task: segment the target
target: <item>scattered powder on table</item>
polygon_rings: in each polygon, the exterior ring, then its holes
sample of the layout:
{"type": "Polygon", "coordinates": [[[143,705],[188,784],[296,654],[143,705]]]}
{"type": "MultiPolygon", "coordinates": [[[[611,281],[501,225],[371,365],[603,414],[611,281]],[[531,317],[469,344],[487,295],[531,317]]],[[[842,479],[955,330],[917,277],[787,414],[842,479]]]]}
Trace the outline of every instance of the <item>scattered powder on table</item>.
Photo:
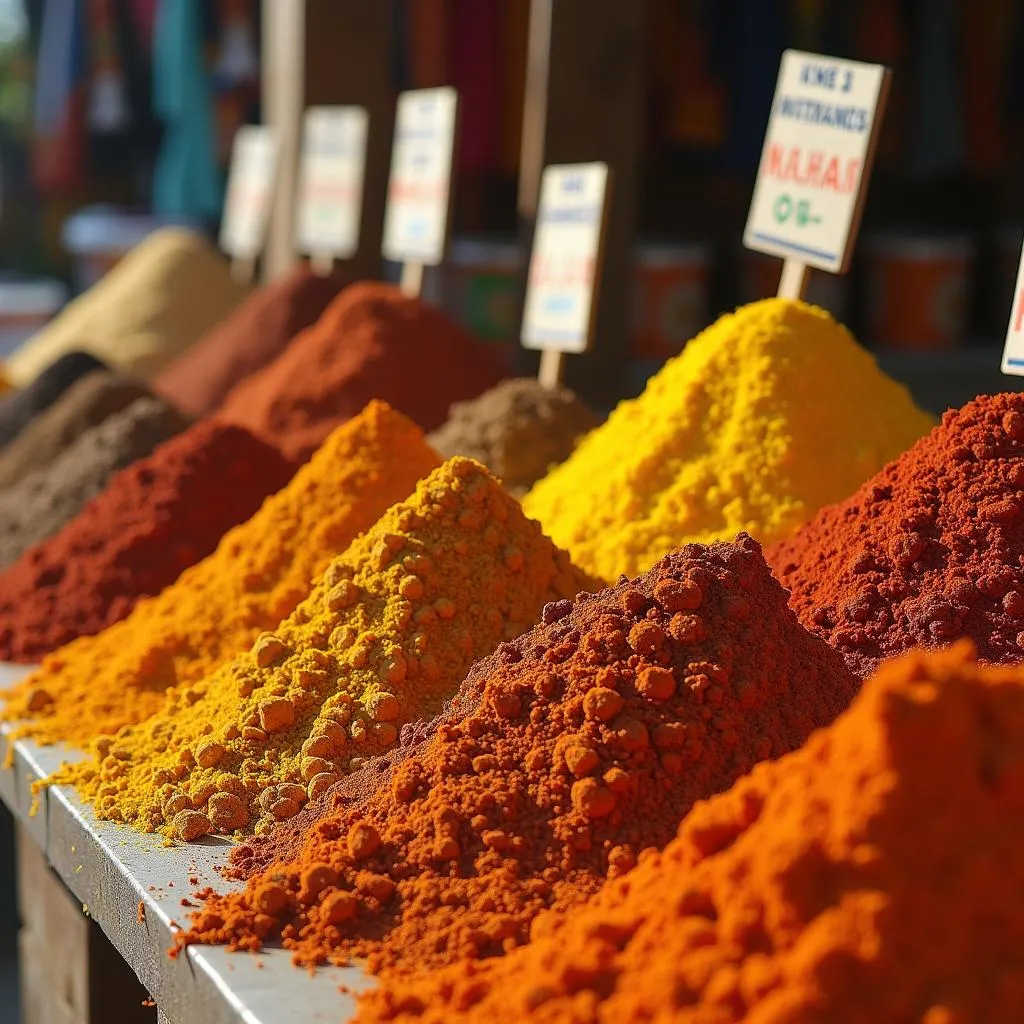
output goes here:
{"type": "Polygon", "coordinates": [[[106,369],[100,360],[85,352],[75,351],[61,356],[43,370],[38,377],[20,391],[13,391],[0,398],[0,447],[8,445],[39,415],[52,406],[71,387],[82,377],[95,371],[106,369]]]}
{"type": "Polygon", "coordinates": [[[520,496],[553,467],[564,461],[571,453],[579,438],[597,426],[601,420],[572,391],[563,387],[545,388],[535,378],[515,378],[501,383],[474,399],[453,404],[446,423],[427,439],[444,456],[462,455],[474,458],[488,467],[514,495],[520,496]]]}
{"type": "Polygon", "coordinates": [[[227,533],[214,553],[184,572],[178,580],[155,597],[141,600],[128,617],[94,637],[83,637],[43,658],[41,668],[5,695],[10,703],[0,708],[0,719],[23,720],[17,731],[45,744],[64,741],[84,747],[92,738],[144,720],[161,709],[169,687],[196,682],[251,645],[260,632],[275,627],[309,592],[310,582],[361,532],[371,526],[392,504],[407,497],[420,479],[440,463],[418,428],[382,403],[372,403],[363,413],[336,431],[282,491],[267,499],[255,516],[227,533]],[[29,709],[35,690],[43,690],[50,699],[35,715],[29,709]]]}
{"type": "Polygon", "coordinates": [[[392,978],[364,999],[358,1021],[454,1024],[502,1020],[612,1024],[669,1020],[687,1024],[740,1024],[904,1022],[1015,1024],[1024,1008],[1024,832],[1018,827],[1024,804],[1024,676],[1019,669],[977,667],[966,644],[939,654],[915,653],[882,667],[846,714],[780,762],[761,764],[727,793],[695,807],[663,854],[644,861],[626,878],[608,885],[593,904],[561,919],[550,918],[529,947],[485,964],[462,963],[419,979],[392,978]]]}
{"type": "Polygon", "coordinates": [[[188,420],[157,398],[147,397],[138,400],[85,433],[48,466],[30,474],[0,494],[0,567],[10,566],[29,548],[56,534],[81,511],[88,501],[101,494],[118,471],[147,456],[161,443],[186,428],[188,420]]]}
{"type": "MultiPolygon", "coordinates": [[[[195,425],[113,477],[107,488],[52,538],[26,551],[20,559],[0,574],[0,661],[34,662],[77,637],[95,634],[125,617],[142,597],[159,593],[189,567],[212,552],[225,532],[255,513],[266,496],[288,483],[294,469],[277,451],[236,425],[205,421],[195,425]]],[[[35,706],[47,699],[40,691],[35,706]]]]}
{"type": "MultiPolygon", "coordinates": [[[[285,854],[238,893],[211,897],[181,942],[221,941],[247,949],[278,935],[303,964],[369,954],[370,967],[429,968],[464,957],[495,956],[527,941],[535,918],[546,909],[564,910],[596,893],[606,878],[629,870],[646,849],[665,846],[693,801],[724,789],[757,761],[788,752],[845,708],[857,686],[836,652],[801,628],[754,541],[742,534],[736,542],[686,546],[634,581],[545,607],[542,625],[475,666],[433,737],[407,756],[367,801],[347,808],[343,795],[286,825],[270,845],[285,854]]],[[[255,867],[261,855],[252,845],[235,856],[255,867]]]]}
{"type": "Polygon", "coordinates": [[[105,370],[97,370],[87,374],[73,384],[47,409],[36,416],[0,453],[0,488],[10,487],[30,472],[47,466],[86,431],[150,393],[144,384],[105,370]]]}
{"type": "Polygon", "coordinates": [[[199,416],[211,414],[218,408],[232,387],[262,368],[282,352],[294,335],[315,322],[348,280],[342,275],[320,276],[301,266],[286,277],[269,284],[250,295],[237,309],[161,372],[154,382],[155,390],[185,412],[199,416]]]}
{"type": "Polygon", "coordinates": [[[120,261],[101,281],[66,306],[61,313],[7,358],[4,368],[15,385],[25,386],[58,357],[76,348],[88,351],[103,359],[112,369],[149,379],[230,313],[249,291],[232,279],[228,263],[206,239],[181,227],[166,227],[152,233],[120,261]]]}
{"type": "Polygon", "coordinates": [[[964,636],[975,641],[982,661],[1008,664],[1024,660],[1024,394],[1006,393],[982,397],[944,415],[941,425],[860,488],[850,499],[823,511],[792,539],[769,550],[768,558],[791,595],[790,603],[806,626],[838,648],[856,674],[864,678],[880,660],[917,646],[934,647],[964,636]]]}
{"type": "Polygon", "coordinates": [[[934,421],[914,405],[906,389],[882,373],[868,353],[824,311],[797,301],[768,299],[745,306],[706,329],[651,379],[640,398],[621,403],[607,422],[584,439],[571,457],[534,487],[523,506],[586,569],[608,579],[645,570],[660,556],[686,542],[729,538],[742,529],[768,544],[789,535],[824,505],[843,499],[928,430],[934,421]]]}
{"type": "Polygon", "coordinates": [[[274,441],[290,456],[305,458],[335,426],[356,414],[370,399],[382,398],[428,431],[441,426],[453,401],[474,397],[500,380],[507,369],[493,347],[470,336],[444,312],[414,298],[403,296],[395,286],[374,282],[358,282],[345,289],[312,327],[300,333],[279,357],[231,391],[218,414],[274,441]]]}
{"type": "Polygon", "coordinates": [[[401,726],[439,712],[474,661],[531,626],[546,603],[574,594],[590,583],[542,533],[538,524],[525,518],[519,505],[479,463],[456,457],[425,478],[406,502],[397,504],[330,565],[292,615],[207,679],[170,695],[166,709],[143,724],[101,742],[93,765],[75,769],[73,777],[84,799],[95,799],[97,814],[187,841],[209,832],[267,830],[275,821],[293,817],[307,800],[397,742],[401,726]]]}

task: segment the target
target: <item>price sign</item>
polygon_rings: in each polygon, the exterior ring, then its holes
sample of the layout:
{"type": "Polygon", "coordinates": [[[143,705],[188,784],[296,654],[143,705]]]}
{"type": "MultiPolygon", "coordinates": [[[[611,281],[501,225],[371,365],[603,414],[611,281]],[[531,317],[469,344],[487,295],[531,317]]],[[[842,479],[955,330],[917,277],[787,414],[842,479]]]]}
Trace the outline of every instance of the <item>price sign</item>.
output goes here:
{"type": "Polygon", "coordinates": [[[744,238],[746,247],[835,273],[847,271],[888,91],[890,72],[882,66],[788,50],[783,56],[744,238]]]}
{"type": "Polygon", "coordinates": [[[220,239],[221,249],[235,260],[250,263],[258,258],[265,244],[278,160],[278,144],[272,130],[266,127],[246,125],[238,129],[234,139],[220,239]]]}
{"type": "Polygon", "coordinates": [[[334,107],[314,107],[307,109],[304,119],[296,221],[296,247],[298,251],[324,257],[345,259],[354,255],[358,247],[369,115],[364,108],[353,106],[334,107]]]}
{"type": "Polygon", "coordinates": [[[1001,367],[1003,374],[1024,376],[1024,253],[1022,253],[1014,293],[1001,367]]]}
{"type": "Polygon", "coordinates": [[[403,92],[398,100],[382,249],[385,258],[397,262],[431,266],[441,263],[445,252],[448,230],[450,189],[456,128],[458,94],[452,87],[403,92]]]}
{"type": "Polygon", "coordinates": [[[521,336],[525,348],[574,353],[586,352],[591,343],[595,308],[594,293],[600,267],[608,192],[608,167],[605,163],[547,166],[542,176],[534,241],[530,262],[521,336]]]}

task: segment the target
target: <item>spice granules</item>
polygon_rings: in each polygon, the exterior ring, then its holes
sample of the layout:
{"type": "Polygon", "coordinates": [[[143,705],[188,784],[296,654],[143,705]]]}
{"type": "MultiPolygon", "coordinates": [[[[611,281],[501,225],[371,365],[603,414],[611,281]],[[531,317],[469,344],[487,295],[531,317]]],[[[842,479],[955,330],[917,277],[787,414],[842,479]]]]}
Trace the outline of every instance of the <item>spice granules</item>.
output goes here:
{"type": "Polygon", "coordinates": [[[112,733],[160,711],[167,689],[199,680],[252,644],[259,632],[275,627],[308,594],[310,581],[363,530],[372,525],[389,506],[407,496],[419,479],[440,463],[415,425],[382,403],[371,403],[360,415],[334,433],[288,485],[267,500],[252,518],[226,534],[214,553],[191,568],[156,597],[142,600],[128,617],[94,637],[83,637],[44,658],[40,669],[2,696],[9,702],[0,708],[0,718],[20,721],[16,732],[44,743],[65,741],[83,747],[97,735],[112,733]]]}
{"type": "Polygon", "coordinates": [[[791,590],[791,605],[808,628],[838,648],[857,675],[867,676],[882,658],[919,646],[942,646],[960,637],[971,638],[985,662],[1009,664],[1024,658],[1024,394],[1008,393],[981,397],[945,414],[940,425],[841,504],[825,509],[795,537],[770,549],[767,556],[783,584],[791,590]]]}
{"type": "Polygon", "coordinates": [[[208,831],[266,830],[276,821],[294,816],[304,803],[373,756],[396,744],[401,726],[438,713],[475,659],[528,628],[546,603],[574,594],[589,583],[483,467],[471,460],[455,458],[424,479],[407,501],[397,504],[330,565],[289,619],[257,638],[251,649],[192,687],[172,693],[162,714],[100,743],[93,768],[75,769],[81,795],[94,799],[98,815],[189,841],[208,831]]]}
{"type": "MultiPolygon", "coordinates": [[[[368,954],[370,967],[428,968],[464,957],[494,956],[528,940],[534,919],[546,909],[564,910],[595,893],[607,877],[626,872],[647,849],[666,844],[693,801],[723,789],[758,760],[788,752],[847,705],[857,685],[837,654],[798,625],[755,542],[743,535],[735,544],[690,545],[633,582],[545,607],[542,624],[473,668],[446,719],[415,753],[410,753],[367,800],[348,807],[343,793],[285,826],[275,837],[280,860],[252,878],[243,892],[211,897],[181,942],[224,942],[247,949],[278,935],[304,964],[368,954]]],[[[245,854],[255,866],[261,855],[252,846],[245,854]]]]}
{"type": "Polygon", "coordinates": [[[205,420],[158,447],[153,454],[115,475],[105,490],[53,537],[32,548],[0,574],[0,660],[32,663],[76,637],[95,634],[125,617],[142,597],[156,594],[175,581],[182,571],[213,552],[225,531],[254,515],[265,497],[288,483],[294,469],[278,452],[240,427],[205,420]]]}
{"type": "Polygon", "coordinates": [[[767,545],[792,533],[822,506],[842,499],[926,432],[934,421],[914,405],[906,388],[886,376],[846,330],[823,311],[799,302],[772,298],[745,306],[706,329],[651,379],[640,398],[621,403],[605,424],[586,436],[569,459],[539,482],[524,499],[524,507],[582,567],[610,581],[620,572],[632,575],[645,570],[658,558],[686,542],[730,538],[743,529],[767,545]]]}
{"type": "Polygon", "coordinates": [[[605,1024],[671,1020],[686,1024],[901,1021],[940,1024],[975,1021],[1015,1024],[1024,1006],[1024,834],[1017,826],[1024,808],[1024,679],[1020,669],[978,668],[965,644],[940,654],[915,653],[883,667],[844,716],[780,762],[761,764],[725,794],[695,806],[662,856],[653,856],[579,912],[547,920],[530,947],[486,964],[463,963],[422,979],[393,978],[365,996],[358,1020],[458,1024],[503,1020],[605,1024]]]}

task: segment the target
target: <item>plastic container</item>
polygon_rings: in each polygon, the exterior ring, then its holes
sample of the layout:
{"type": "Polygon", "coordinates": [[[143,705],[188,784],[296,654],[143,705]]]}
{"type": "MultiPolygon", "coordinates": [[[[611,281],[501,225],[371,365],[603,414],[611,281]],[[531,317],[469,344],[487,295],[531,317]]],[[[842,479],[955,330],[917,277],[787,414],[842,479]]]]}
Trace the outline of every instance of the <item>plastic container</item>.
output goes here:
{"type": "Polygon", "coordinates": [[[882,348],[902,350],[935,351],[950,349],[964,341],[968,323],[971,278],[975,256],[975,242],[967,235],[941,236],[893,233],[872,235],[864,243],[867,298],[867,340],[882,348]]]}
{"type": "Polygon", "coordinates": [[[707,246],[696,243],[666,245],[642,244],[636,249],[633,276],[633,323],[630,345],[631,356],[638,359],[664,360],[678,354],[690,339],[708,325],[710,252],[707,246]]]}
{"type": "Polygon", "coordinates": [[[49,320],[61,310],[68,298],[68,289],[63,283],[48,279],[32,279],[0,278],[0,357],[6,357],[46,324],[49,320]]]}
{"type": "MultiPolygon", "coordinates": [[[[743,248],[739,257],[739,304],[745,304],[776,295],[780,281],[783,261],[778,257],[743,248]]],[[[804,297],[807,302],[826,310],[837,320],[842,322],[846,319],[849,291],[848,276],[835,274],[811,268],[804,297]]]]}
{"type": "Polygon", "coordinates": [[[453,238],[443,272],[442,299],[444,307],[476,336],[484,340],[515,345],[519,338],[519,276],[526,262],[522,246],[511,239],[453,238]]]}

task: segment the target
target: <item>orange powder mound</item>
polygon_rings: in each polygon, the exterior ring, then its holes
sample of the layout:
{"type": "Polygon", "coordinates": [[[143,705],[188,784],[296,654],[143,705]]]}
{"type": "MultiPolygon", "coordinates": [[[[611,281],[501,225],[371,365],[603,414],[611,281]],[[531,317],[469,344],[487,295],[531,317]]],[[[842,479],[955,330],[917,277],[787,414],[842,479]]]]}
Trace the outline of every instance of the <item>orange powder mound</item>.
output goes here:
{"type": "Polygon", "coordinates": [[[418,480],[441,463],[416,426],[383,403],[374,402],[350,422],[336,431],[285,488],[268,498],[254,516],[225,535],[214,553],[188,570],[156,597],[140,602],[127,618],[93,637],[80,638],[45,657],[39,669],[4,696],[8,703],[0,711],[6,720],[32,719],[17,726],[17,733],[43,743],[67,742],[81,747],[93,738],[139,722],[160,711],[168,688],[197,681],[252,644],[260,632],[274,628],[308,594],[311,580],[361,532],[373,524],[388,507],[407,496],[418,480]]]}
{"type": "Polygon", "coordinates": [[[577,913],[545,919],[530,947],[483,965],[469,962],[420,978],[392,978],[363,1001],[359,1021],[461,1024],[501,1020],[615,1024],[656,1021],[683,1024],[762,1024],[898,1022],[1014,1024],[1024,1018],[1024,681],[1022,670],[979,667],[967,642],[938,654],[913,653],[883,666],[847,713],[788,758],[760,765],[725,794],[695,806],[663,854],[652,856],[577,913]]]}

